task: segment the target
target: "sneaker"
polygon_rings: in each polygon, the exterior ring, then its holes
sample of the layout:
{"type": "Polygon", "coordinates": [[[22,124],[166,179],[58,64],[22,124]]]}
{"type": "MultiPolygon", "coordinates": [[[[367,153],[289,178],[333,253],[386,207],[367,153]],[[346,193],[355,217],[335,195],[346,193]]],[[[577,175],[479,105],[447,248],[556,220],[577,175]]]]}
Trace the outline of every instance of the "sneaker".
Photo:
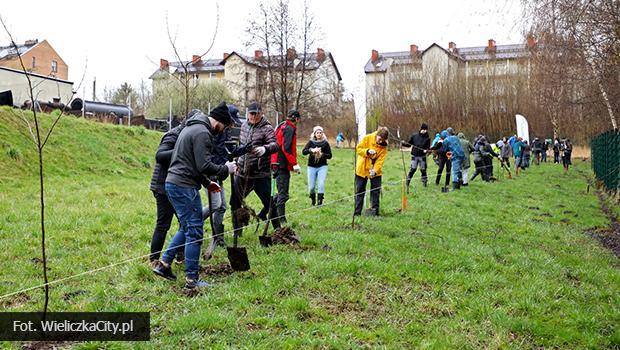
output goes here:
{"type": "Polygon", "coordinates": [[[160,261],[156,259],[154,260],[150,260],[149,263],[149,267],[150,265],[151,269],[153,269],[159,266],[160,265],[160,261]]]}
{"type": "Polygon", "coordinates": [[[198,279],[190,280],[192,279],[186,279],[184,289],[187,290],[192,290],[210,287],[210,284],[202,280],[198,279]]]}
{"type": "Polygon", "coordinates": [[[151,270],[157,275],[164,278],[172,281],[176,281],[177,276],[173,274],[170,266],[166,266],[162,263],[161,263],[156,267],[151,270]]]}

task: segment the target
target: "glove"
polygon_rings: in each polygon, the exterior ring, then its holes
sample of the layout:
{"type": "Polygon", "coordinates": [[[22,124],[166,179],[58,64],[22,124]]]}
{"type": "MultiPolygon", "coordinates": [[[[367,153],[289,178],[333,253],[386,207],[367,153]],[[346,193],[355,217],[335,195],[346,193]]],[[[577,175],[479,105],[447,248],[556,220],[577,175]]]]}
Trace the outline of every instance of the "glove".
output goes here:
{"type": "Polygon", "coordinates": [[[374,178],[376,175],[376,171],[373,169],[371,169],[369,174],[370,178],[374,178]]]}
{"type": "Polygon", "coordinates": [[[221,188],[217,182],[213,181],[207,186],[207,188],[208,192],[213,193],[221,192],[221,188]]]}
{"type": "Polygon", "coordinates": [[[376,154],[376,151],[373,149],[368,149],[367,152],[368,155],[372,156],[376,154]]]}
{"type": "Polygon", "coordinates": [[[297,164],[293,166],[293,171],[298,174],[302,173],[301,172],[301,169],[299,165],[297,164]]]}
{"type": "Polygon", "coordinates": [[[235,173],[237,166],[235,162],[229,161],[225,163],[225,165],[228,169],[228,173],[231,174],[235,173]]]}
{"type": "Polygon", "coordinates": [[[263,146],[259,146],[254,149],[253,152],[257,157],[259,157],[263,156],[266,152],[266,148],[263,146]]]}

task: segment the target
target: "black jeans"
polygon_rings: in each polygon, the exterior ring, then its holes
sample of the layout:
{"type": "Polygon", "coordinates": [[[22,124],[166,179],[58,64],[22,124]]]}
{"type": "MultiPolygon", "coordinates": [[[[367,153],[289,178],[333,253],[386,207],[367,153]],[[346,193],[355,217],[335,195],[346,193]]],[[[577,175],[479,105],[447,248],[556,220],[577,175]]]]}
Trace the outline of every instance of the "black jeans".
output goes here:
{"type": "MultiPolygon", "coordinates": [[[[152,191],[156,200],[157,210],[157,219],[151,242],[151,249],[150,260],[156,260],[160,258],[161,252],[163,249],[167,233],[170,228],[172,219],[176,215],[175,211],[166,194],[152,191]]],[[[183,254],[184,247],[180,247],[176,254],[183,254]]]]}
{"type": "Polygon", "coordinates": [[[253,191],[257,194],[263,206],[263,207],[258,214],[259,218],[266,219],[267,215],[270,211],[271,181],[270,183],[271,178],[268,175],[267,177],[253,178],[251,174],[247,180],[242,176],[234,176],[233,190],[230,196],[230,205],[232,210],[233,228],[236,229],[242,229],[236,219],[235,211],[240,208],[245,198],[253,191]]]}
{"type": "Polygon", "coordinates": [[[450,183],[451,165],[451,160],[450,162],[445,154],[439,154],[438,159],[438,170],[436,180],[436,184],[438,185],[440,183],[441,177],[445,165],[446,171],[446,173],[445,186],[448,187],[450,183]]]}
{"type": "MultiPolygon", "coordinates": [[[[362,212],[365,194],[368,178],[355,175],[355,186],[356,190],[355,201],[355,208],[354,215],[361,215],[361,211],[362,212]]],[[[379,213],[380,196],[381,188],[382,176],[377,176],[370,179],[370,184],[371,192],[370,190],[371,209],[374,209],[377,214],[379,213]]]]}
{"type": "Polygon", "coordinates": [[[493,176],[493,158],[489,157],[483,157],[483,166],[485,167],[484,171],[486,172],[486,181],[489,181],[493,176]]]}
{"type": "Polygon", "coordinates": [[[274,174],[276,179],[277,193],[275,200],[275,207],[279,218],[282,223],[286,222],[285,211],[285,205],[289,198],[290,176],[290,172],[286,169],[276,169],[274,174]]]}

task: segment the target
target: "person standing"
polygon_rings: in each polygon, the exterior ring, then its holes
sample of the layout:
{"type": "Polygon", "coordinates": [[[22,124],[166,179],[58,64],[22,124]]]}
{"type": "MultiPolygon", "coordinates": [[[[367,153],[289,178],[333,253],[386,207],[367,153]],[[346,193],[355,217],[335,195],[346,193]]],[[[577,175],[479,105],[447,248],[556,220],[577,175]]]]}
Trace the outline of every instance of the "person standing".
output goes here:
{"type": "Polygon", "coordinates": [[[302,155],[308,155],[308,165],[307,169],[308,175],[308,185],[309,195],[313,206],[317,204],[321,206],[324,200],[325,186],[325,182],[328,171],[327,159],[328,160],[332,158],[331,148],[328,141],[321,126],[315,126],[309,141],[302,150],[302,155]]]}
{"type": "Polygon", "coordinates": [[[482,135],[479,135],[475,141],[474,144],[473,159],[475,167],[475,171],[471,179],[472,182],[479,174],[485,182],[488,182],[486,169],[484,163],[483,154],[485,151],[484,146],[486,142],[486,138],[482,135]]]}
{"type": "Polygon", "coordinates": [[[547,162],[547,152],[549,149],[549,142],[546,138],[542,143],[542,148],[541,152],[542,162],[547,162]]]}
{"type": "Polygon", "coordinates": [[[430,138],[428,134],[428,126],[426,123],[422,123],[418,133],[412,134],[407,142],[402,142],[402,145],[406,147],[411,147],[411,165],[406,180],[407,193],[408,192],[410,183],[417,169],[420,168],[422,186],[427,187],[427,166],[426,157],[430,147],[430,138]]]}
{"type": "MultiPolygon", "coordinates": [[[[234,177],[233,192],[229,201],[233,213],[232,217],[233,227],[236,233],[240,236],[243,230],[242,224],[238,219],[237,211],[242,205],[248,194],[254,191],[259,198],[263,206],[257,217],[266,221],[270,212],[271,180],[270,158],[272,154],[278,151],[278,146],[273,127],[263,115],[260,104],[253,102],[248,106],[248,119],[241,125],[240,136],[240,144],[246,147],[247,153],[239,157],[237,171],[234,177]]],[[[276,228],[280,227],[278,220],[271,220],[272,225],[276,228]]]]}
{"type": "Polygon", "coordinates": [[[532,151],[531,145],[529,144],[527,140],[523,140],[522,151],[522,159],[521,166],[523,170],[524,170],[530,166],[531,155],[532,151]]]}
{"type": "Polygon", "coordinates": [[[446,172],[445,185],[446,189],[450,183],[451,163],[446,152],[442,147],[444,139],[443,136],[444,134],[442,130],[441,134],[437,134],[431,145],[431,150],[434,150],[437,156],[436,161],[438,167],[435,184],[439,185],[445,167],[446,172]]]}
{"type": "Polygon", "coordinates": [[[535,165],[540,165],[541,158],[542,146],[541,142],[538,138],[534,138],[533,143],[532,141],[531,147],[535,160],[535,165]]]}
{"type": "Polygon", "coordinates": [[[296,155],[296,128],[301,116],[297,110],[292,110],[287,113],[287,119],[279,125],[275,131],[275,135],[278,148],[277,152],[271,154],[271,165],[274,171],[274,175],[276,180],[277,192],[275,203],[275,207],[278,219],[283,226],[287,221],[285,215],[286,211],[285,206],[289,198],[290,176],[290,172],[293,171],[298,174],[301,174],[301,169],[297,162],[296,155]]]}
{"type": "MultiPolygon", "coordinates": [[[[210,243],[204,254],[205,261],[210,259],[214,251],[218,247],[226,247],[224,236],[224,216],[227,210],[226,195],[224,188],[224,179],[216,178],[210,179],[217,182],[221,188],[221,192],[210,192],[205,189],[205,194],[210,197],[210,203],[202,208],[203,220],[213,219],[213,227],[212,238],[210,243]]],[[[242,145],[230,150],[227,147],[232,140],[230,128],[226,128],[222,133],[214,135],[214,148],[212,161],[216,164],[224,164],[231,158],[240,156],[246,153],[246,147],[242,145]]],[[[237,107],[232,104],[228,106],[228,110],[234,125],[240,126],[239,111],[237,107]]]]}
{"type": "Polygon", "coordinates": [[[562,143],[561,149],[562,153],[562,159],[563,165],[565,172],[567,172],[569,168],[570,165],[572,164],[571,159],[572,152],[573,148],[573,146],[569,139],[565,139],[562,143]]]}
{"type": "Polygon", "coordinates": [[[199,269],[200,249],[203,238],[203,224],[201,199],[199,190],[202,184],[211,192],[216,192],[220,190],[219,184],[208,179],[213,176],[220,178],[224,178],[235,171],[235,163],[229,162],[223,165],[214,164],[211,160],[214,148],[213,136],[223,132],[225,128],[231,125],[232,121],[227,105],[223,102],[209,112],[209,116],[202,113],[197,113],[187,121],[187,125],[180,134],[174,149],[165,185],[166,192],[178,216],[180,223],[179,229],[170,243],[159,265],[152,270],[158,276],[171,280],[176,280],[176,276],[172,272],[170,265],[178,247],[185,246],[185,289],[190,290],[207,287],[207,283],[199,279],[199,269]]]}
{"type": "MultiPolygon", "coordinates": [[[[180,125],[170,130],[162,137],[155,156],[156,161],[151,179],[150,188],[156,201],[157,213],[157,219],[151,241],[149,261],[152,268],[156,267],[159,263],[160,256],[164,246],[166,236],[171,225],[172,219],[176,214],[172,205],[165,192],[165,182],[173,151],[179,135],[185,126],[185,119],[180,125]]],[[[181,262],[184,260],[184,248],[180,247],[177,251],[177,256],[176,261],[181,262]]]]}
{"type": "Polygon", "coordinates": [[[342,131],[339,131],[336,138],[336,147],[338,148],[342,148],[343,146],[344,139],[345,139],[343,134],[342,131]]]}
{"type": "Polygon", "coordinates": [[[442,132],[443,144],[443,149],[448,157],[451,166],[452,184],[453,190],[460,189],[460,185],[462,178],[461,164],[464,158],[464,152],[461,146],[459,138],[455,135],[453,130],[450,126],[449,128],[442,132]]]}
{"type": "Polygon", "coordinates": [[[387,128],[380,128],[375,132],[364,136],[356,148],[357,159],[357,163],[355,171],[355,205],[354,216],[359,216],[362,212],[367,182],[370,180],[370,197],[371,207],[367,213],[372,216],[379,216],[380,196],[383,165],[387,156],[387,151],[389,132],[387,128]]]}
{"type": "Polygon", "coordinates": [[[470,154],[474,151],[474,149],[470,141],[466,139],[464,134],[462,132],[458,134],[459,140],[464,153],[463,161],[461,166],[462,176],[462,186],[468,186],[468,180],[469,170],[471,166],[470,158],[470,154]]]}
{"type": "Polygon", "coordinates": [[[559,158],[560,153],[560,149],[561,147],[560,142],[558,138],[556,138],[553,145],[554,160],[554,164],[557,163],[559,164],[560,162],[560,156],[559,158]]]}
{"type": "Polygon", "coordinates": [[[508,168],[510,168],[510,158],[513,154],[513,150],[511,144],[507,141],[505,137],[503,139],[503,144],[501,148],[500,154],[502,159],[505,163],[508,168]]]}
{"type": "Polygon", "coordinates": [[[522,164],[523,158],[522,160],[523,139],[519,136],[516,141],[512,144],[513,153],[515,160],[515,164],[516,174],[518,177],[519,173],[519,169],[523,169],[522,164]]]}

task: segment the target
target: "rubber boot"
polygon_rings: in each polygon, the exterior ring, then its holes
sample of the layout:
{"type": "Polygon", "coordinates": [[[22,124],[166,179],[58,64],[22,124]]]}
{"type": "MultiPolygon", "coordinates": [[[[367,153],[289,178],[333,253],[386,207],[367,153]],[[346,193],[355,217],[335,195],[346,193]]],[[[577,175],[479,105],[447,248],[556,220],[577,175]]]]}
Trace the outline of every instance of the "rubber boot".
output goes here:
{"type": "Polygon", "coordinates": [[[278,206],[277,208],[276,206],[277,212],[276,214],[279,219],[279,221],[282,226],[286,225],[287,222],[285,214],[285,207],[283,206],[278,206]]]}
{"type": "Polygon", "coordinates": [[[311,205],[314,206],[316,205],[316,194],[314,193],[310,193],[309,197],[311,198],[311,205]]]}
{"type": "Polygon", "coordinates": [[[318,201],[317,203],[319,207],[322,207],[324,199],[324,195],[323,193],[319,193],[318,196],[318,201]]]}

